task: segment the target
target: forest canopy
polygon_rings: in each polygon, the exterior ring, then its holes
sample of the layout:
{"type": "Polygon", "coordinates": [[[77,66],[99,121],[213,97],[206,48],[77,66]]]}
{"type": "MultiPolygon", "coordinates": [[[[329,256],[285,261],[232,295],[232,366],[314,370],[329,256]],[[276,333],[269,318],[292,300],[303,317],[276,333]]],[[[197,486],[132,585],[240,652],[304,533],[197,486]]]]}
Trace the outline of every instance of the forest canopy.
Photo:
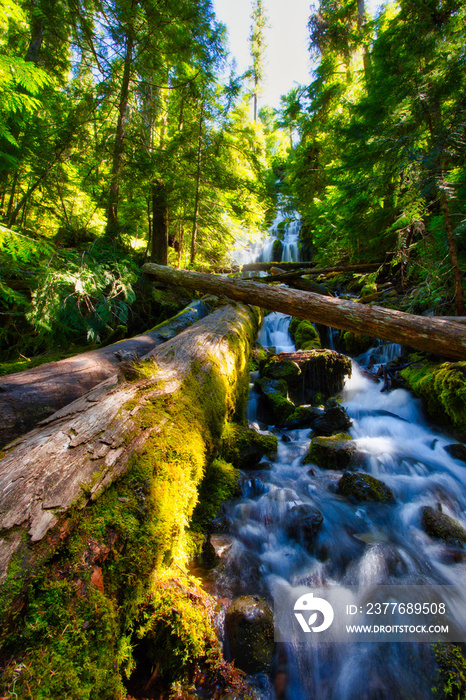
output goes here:
{"type": "Polygon", "coordinates": [[[375,20],[368,15],[363,0],[324,0],[310,10],[309,48],[314,67],[308,85],[296,86],[282,97],[280,110],[261,103],[261,85],[266,69],[267,2],[251,2],[250,69],[238,76],[226,50],[226,28],[217,21],[210,0],[0,0],[0,311],[4,318],[0,339],[6,357],[16,359],[72,344],[107,342],[141,330],[166,317],[161,293],[146,286],[140,272],[143,261],[214,271],[229,265],[238,240],[253,240],[266,232],[279,205],[301,216],[301,257],[325,264],[379,260],[389,261],[399,278],[408,311],[463,314],[465,254],[465,7],[459,0],[388,3],[375,20]]]}

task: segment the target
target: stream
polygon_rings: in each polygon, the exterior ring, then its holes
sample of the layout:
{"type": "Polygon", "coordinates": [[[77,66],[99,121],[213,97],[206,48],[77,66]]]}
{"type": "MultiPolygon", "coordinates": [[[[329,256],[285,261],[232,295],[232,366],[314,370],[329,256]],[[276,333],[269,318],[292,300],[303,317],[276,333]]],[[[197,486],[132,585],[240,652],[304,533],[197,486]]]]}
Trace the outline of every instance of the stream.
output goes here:
{"type": "MultiPolygon", "coordinates": [[[[229,539],[229,549],[221,567],[213,573],[213,589],[220,599],[256,594],[272,602],[275,585],[326,587],[334,586],[429,585],[462,586],[466,579],[466,563],[463,550],[430,538],[421,527],[421,511],[424,506],[438,508],[466,526],[466,471],[464,463],[451,457],[444,448],[455,440],[432,428],[423,417],[419,401],[402,388],[382,392],[382,383],[367,377],[362,371],[369,362],[382,364],[400,352],[397,345],[381,345],[359,357],[341,395],[341,403],[353,421],[349,432],[366,459],[360,470],[371,474],[392,489],[395,503],[353,502],[335,492],[341,472],[301,463],[310,443],[310,428],[284,431],[258,422],[256,392],[251,389],[247,415],[250,425],[266,435],[272,432],[278,436],[278,454],[273,461],[264,459],[255,472],[246,472],[240,497],[226,504],[222,513],[223,531],[229,539]],[[287,518],[292,507],[303,503],[316,507],[324,518],[312,551],[288,536],[287,518]]],[[[272,680],[256,678],[262,699],[304,700],[310,698],[341,700],[365,699],[369,700],[433,698],[435,660],[431,644],[410,642],[381,642],[323,643],[318,641],[306,644],[277,643],[272,680]]],[[[258,342],[279,352],[290,352],[295,348],[287,330],[291,317],[275,312],[266,316],[258,342]]],[[[466,628],[466,596],[450,601],[462,626],[466,628]]]]}

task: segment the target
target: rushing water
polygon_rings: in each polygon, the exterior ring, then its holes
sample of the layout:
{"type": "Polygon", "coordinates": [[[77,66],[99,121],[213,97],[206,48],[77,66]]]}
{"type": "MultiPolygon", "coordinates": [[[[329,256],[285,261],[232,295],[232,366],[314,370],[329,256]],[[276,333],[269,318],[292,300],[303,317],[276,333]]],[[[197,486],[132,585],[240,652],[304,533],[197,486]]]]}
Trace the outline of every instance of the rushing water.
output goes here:
{"type": "Polygon", "coordinates": [[[279,232],[286,217],[279,211],[269,231],[269,235],[265,241],[247,244],[235,251],[234,258],[237,263],[242,265],[253,262],[271,262],[273,255],[273,249],[275,241],[281,236],[282,250],[282,261],[287,262],[295,262],[299,261],[299,246],[298,246],[300,226],[300,221],[298,217],[288,223],[280,234],[279,232]]]}
{"type": "MultiPolygon", "coordinates": [[[[259,594],[271,600],[275,584],[323,586],[376,586],[383,584],[462,585],[466,579],[466,563],[462,552],[430,538],[421,528],[420,516],[423,506],[441,507],[443,512],[464,523],[466,511],[466,470],[463,463],[452,458],[443,448],[453,440],[432,429],[425,421],[418,401],[403,389],[381,392],[382,384],[364,375],[359,365],[354,363],[351,378],[346,382],[341,401],[353,421],[350,432],[366,461],[362,468],[387,484],[395,495],[395,504],[352,503],[336,494],[336,484],[342,473],[301,463],[310,442],[310,429],[278,431],[279,445],[276,459],[247,474],[241,497],[227,505],[224,521],[232,543],[225,561],[217,573],[215,585],[219,596],[230,597],[247,594],[259,594]],[[309,504],[319,509],[324,518],[314,548],[310,551],[288,536],[286,524],[290,509],[297,504],[309,504]]],[[[315,643],[310,645],[278,644],[275,662],[275,686],[264,691],[262,697],[290,700],[304,700],[308,698],[340,700],[387,700],[431,698],[435,663],[430,645],[417,643],[315,643]]],[[[275,312],[267,317],[258,338],[263,347],[274,346],[278,352],[292,350],[294,346],[288,332],[290,317],[275,312]]],[[[361,366],[382,364],[398,354],[400,346],[380,345],[359,358],[361,366]]],[[[257,395],[251,390],[248,412],[249,423],[259,430],[256,413],[257,395]]],[[[456,605],[457,618],[466,627],[466,598],[456,605]]],[[[263,432],[274,429],[260,424],[263,432]]]]}
{"type": "MultiPolygon", "coordinates": [[[[356,363],[342,395],[342,404],[354,421],[350,431],[358,447],[366,456],[365,470],[385,482],[393,491],[397,503],[388,506],[377,503],[351,503],[335,493],[335,486],[342,473],[302,464],[302,458],[309,445],[309,429],[281,431],[277,459],[263,469],[248,475],[241,497],[229,505],[226,518],[233,541],[226,565],[217,579],[217,590],[225,597],[256,593],[270,598],[276,582],[317,586],[343,585],[362,586],[385,584],[463,584],[466,574],[466,566],[461,555],[432,540],[420,528],[420,513],[422,506],[441,503],[444,512],[460,520],[466,510],[465,486],[466,470],[443,449],[453,440],[431,430],[423,419],[418,401],[403,389],[381,393],[381,384],[365,377],[356,363]],[[324,519],[313,554],[288,537],[286,525],[290,508],[298,504],[311,504],[319,509],[324,519]]],[[[292,699],[331,698],[335,700],[421,698],[431,698],[433,658],[429,644],[399,643],[316,644],[311,647],[280,646],[277,655],[278,672],[285,687],[284,692],[270,691],[267,697],[292,699]]],[[[284,335],[288,318],[277,313],[267,316],[260,338],[270,344],[278,338],[280,347],[289,349],[292,341],[284,335]]],[[[257,428],[254,391],[249,408],[249,421],[257,428]]],[[[378,349],[380,362],[397,349],[391,346],[378,349]]],[[[461,615],[465,616],[466,604],[464,600],[461,615]]]]}

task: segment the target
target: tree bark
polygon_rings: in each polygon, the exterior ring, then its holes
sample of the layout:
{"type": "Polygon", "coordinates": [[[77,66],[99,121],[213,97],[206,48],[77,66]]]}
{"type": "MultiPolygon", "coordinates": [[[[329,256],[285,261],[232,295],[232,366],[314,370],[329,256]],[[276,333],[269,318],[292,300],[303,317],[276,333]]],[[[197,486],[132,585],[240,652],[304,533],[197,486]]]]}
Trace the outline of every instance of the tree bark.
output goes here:
{"type": "Polygon", "coordinates": [[[166,188],[164,183],[160,178],[152,183],[152,232],[151,255],[151,261],[163,265],[168,265],[168,237],[167,214],[167,209],[166,188]]]}
{"type": "Polygon", "coordinates": [[[118,213],[119,191],[120,177],[124,145],[126,116],[128,104],[129,91],[129,87],[133,57],[134,36],[131,30],[127,34],[123,74],[118,111],[118,117],[113,156],[110,187],[107,205],[107,233],[114,233],[118,228],[118,213]]]}
{"type": "Polygon", "coordinates": [[[204,114],[204,103],[202,103],[199,119],[199,130],[198,139],[197,160],[196,183],[195,202],[193,220],[193,224],[191,244],[191,255],[190,259],[192,264],[194,263],[197,250],[197,243],[198,223],[200,200],[201,173],[202,151],[203,124],[204,114]]]}
{"type": "Polygon", "coordinates": [[[117,373],[120,360],[116,354],[135,353],[141,358],[159,345],[171,338],[207,314],[208,310],[205,304],[200,303],[193,307],[188,307],[176,316],[144,334],[93,351],[87,352],[56,362],[47,363],[35,368],[10,375],[0,379],[0,414],[2,418],[0,425],[0,448],[11,441],[35,427],[38,423],[66,405],[74,401],[101,382],[117,373]]]}
{"type": "Polygon", "coordinates": [[[61,532],[65,528],[66,511],[72,506],[83,508],[97,498],[104,488],[119,478],[127,470],[130,458],[141,454],[149,438],[153,447],[162,426],[152,422],[151,408],[163,398],[162,423],[169,421],[176,424],[179,414],[179,391],[186,379],[194,386],[190,400],[185,392],[182,396],[183,401],[193,400],[192,414],[196,421],[205,422],[206,432],[214,430],[211,424],[214,420],[218,431],[235,406],[236,391],[241,393],[245,378],[246,358],[257,333],[257,315],[251,308],[240,305],[223,306],[147,355],[143,370],[135,381],[117,381],[116,374],[78,400],[60,410],[35,429],[8,446],[0,463],[0,582],[4,579],[10,560],[19,549],[27,546],[29,567],[34,563],[34,543],[39,542],[58,525],[61,532]],[[212,395],[202,389],[209,387],[215,392],[214,411],[212,395]]]}
{"type": "Polygon", "coordinates": [[[163,282],[218,295],[303,318],[329,326],[352,331],[394,342],[452,359],[466,359],[466,333],[461,324],[401,312],[376,306],[368,306],[355,302],[331,298],[310,292],[302,292],[282,287],[195,272],[190,272],[146,263],[142,270],[163,282]]]}
{"type": "Polygon", "coordinates": [[[364,263],[349,265],[342,265],[317,268],[314,262],[310,261],[304,262],[282,262],[278,264],[272,261],[266,263],[262,262],[254,263],[250,263],[242,266],[242,271],[266,271],[273,267],[279,267],[285,271],[302,270],[302,274],[325,274],[335,272],[362,272],[374,270],[384,264],[383,262],[373,263],[364,263]]]}

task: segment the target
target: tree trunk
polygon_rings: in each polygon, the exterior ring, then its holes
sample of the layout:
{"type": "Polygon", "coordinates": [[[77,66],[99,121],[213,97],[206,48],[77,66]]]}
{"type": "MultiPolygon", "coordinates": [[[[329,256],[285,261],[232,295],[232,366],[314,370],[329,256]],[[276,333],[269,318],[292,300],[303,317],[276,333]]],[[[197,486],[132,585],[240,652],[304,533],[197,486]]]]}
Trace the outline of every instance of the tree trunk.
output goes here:
{"type": "MultiPolygon", "coordinates": [[[[117,480],[140,459],[147,459],[148,450],[167,450],[166,446],[158,445],[158,435],[176,428],[182,415],[187,417],[189,427],[199,435],[198,458],[204,460],[214,441],[219,439],[225,420],[244,398],[248,354],[257,332],[257,315],[251,308],[240,305],[228,305],[220,308],[146,356],[146,361],[132,370],[131,381],[118,380],[115,375],[81,398],[65,407],[6,449],[0,464],[0,582],[4,579],[10,559],[20,548],[23,573],[26,559],[30,568],[34,565],[34,544],[40,541],[54,528],[54,532],[66,532],[67,512],[73,504],[73,522],[77,510],[97,500],[104,489],[117,480]]],[[[195,498],[180,476],[172,484],[171,491],[161,491],[163,484],[154,485],[161,499],[156,506],[162,508],[174,497],[180,499],[174,514],[179,512],[184,521],[172,525],[182,529],[187,515],[181,512],[181,503],[189,499],[188,510],[194,508],[195,498]]],[[[186,470],[186,479],[194,481],[193,466],[177,459],[178,468],[186,470]]],[[[154,463],[151,473],[153,479],[163,478],[163,464],[154,463]]],[[[202,477],[203,467],[198,464],[196,482],[202,477]]],[[[172,547],[175,534],[161,546],[172,547]]],[[[177,450],[177,442],[170,451],[177,450]]]]}
{"type": "Polygon", "coordinates": [[[87,352],[56,362],[47,363],[35,368],[0,378],[0,412],[2,419],[0,426],[0,448],[11,441],[35,427],[39,422],[86,393],[98,384],[116,373],[122,355],[134,353],[142,357],[162,343],[171,338],[207,314],[209,310],[205,304],[199,303],[192,307],[187,307],[176,316],[144,334],[93,351],[87,352]]]}
{"type": "Polygon", "coordinates": [[[132,31],[129,31],[127,36],[122,83],[120,95],[116,133],[113,156],[111,178],[107,207],[107,233],[112,234],[118,229],[118,213],[119,191],[120,177],[124,145],[126,116],[127,112],[129,91],[129,87],[133,57],[133,53],[134,39],[132,31]]]}
{"type": "Polygon", "coordinates": [[[202,150],[203,123],[204,113],[204,105],[202,102],[199,120],[199,133],[198,138],[197,161],[196,184],[195,200],[191,246],[191,264],[194,263],[197,250],[197,244],[198,222],[200,199],[201,172],[202,150]]]}
{"type": "Polygon", "coordinates": [[[168,265],[168,237],[167,214],[167,209],[166,188],[164,183],[160,178],[152,183],[152,232],[151,261],[163,265],[168,265]]]}
{"type": "Polygon", "coordinates": [[[458,316],[464,315],[464,300],[462,282],[462,274],[458,256],[457,246],[455,240],[448,202],[444,191],[440,189],[440,197],[442,212],[444,218],[452,270],[454,294],[456,311],[458,316]]]}
{"type": "Polygon", "coordinates": [[[376,306],[368,306],[355,302],[331,298],[310,292],[304,292],[255,282],[175,269],[146,263],[142,270],[148,274],[153,275],[161,282],[180,285],[184,287],[218,295],[223,295],[235,300],[282,312],[340,329],[352,331],[394,342],[449,358],[466,360],[466,334],[462,325],[448,321],[434,320],[428,317],[418,316],[376,306]]]}

